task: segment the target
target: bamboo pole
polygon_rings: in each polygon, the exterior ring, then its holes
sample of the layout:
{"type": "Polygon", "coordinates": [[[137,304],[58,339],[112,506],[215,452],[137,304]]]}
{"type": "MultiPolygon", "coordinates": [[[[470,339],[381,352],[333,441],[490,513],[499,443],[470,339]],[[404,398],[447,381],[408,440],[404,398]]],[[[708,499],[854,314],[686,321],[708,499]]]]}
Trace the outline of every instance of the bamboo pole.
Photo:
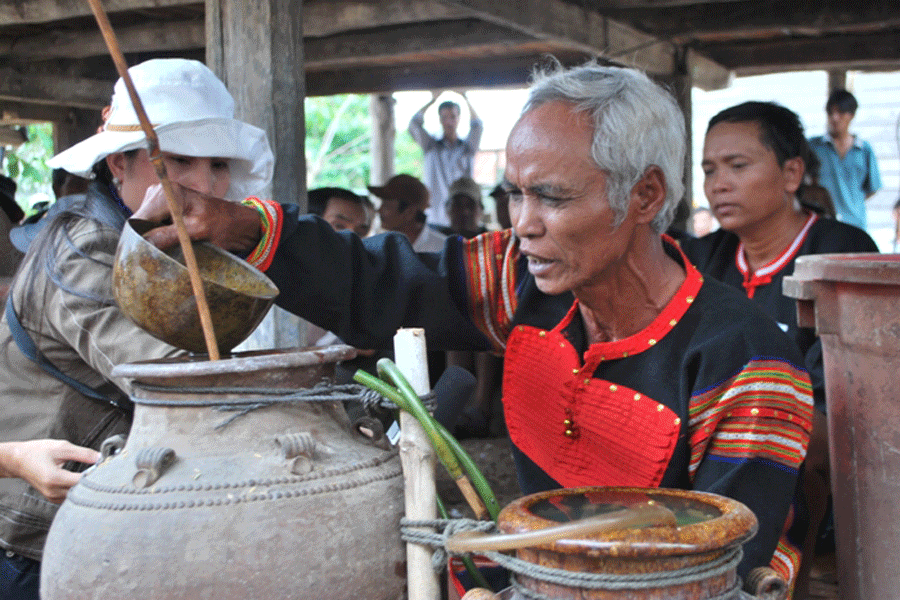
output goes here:
{"type": "Polygon", "coordinates": [[[191,241],[184,224],[180,209],[175,199],[173,190],[163,162],[158,140],[128,71],[128,67],[114,32],[104,10],[100,4],[100,0],[88,0],[116,68],[125,85],[141,126],[147,138],[149,148],[148,152],[162,186],[178,237],[194,293],[210,361],[219,360],[220,356],[207,301],[191,241]]]}
{"type": "MultiPolygon", "coordinates": [[[[405,513],[407,518],[417,520],[431,520],[437,517],[437,505],[435,481],[435,458],[434,451],[420,423],[409,413],[400,411],[401,436],[399,446],[405,486],[405,513]]],[[[426,395],[430,390],[424,329],[400,329],[394,337],[395,363],[418,395],[426,395]]],[[[435,600],[440,598],[438,578],[431,566],[431,550],[418,544],[407,543],[407,580],[409,600],[435,600]]]]}

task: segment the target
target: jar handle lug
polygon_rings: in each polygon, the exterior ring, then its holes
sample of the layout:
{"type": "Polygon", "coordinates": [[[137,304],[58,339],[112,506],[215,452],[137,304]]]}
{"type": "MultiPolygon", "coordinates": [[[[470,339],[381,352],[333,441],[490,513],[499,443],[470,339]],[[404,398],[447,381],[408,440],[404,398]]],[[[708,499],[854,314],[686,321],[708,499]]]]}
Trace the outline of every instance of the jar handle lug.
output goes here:
{"type": "Polygon", "coordinates": [[[149,447],[141,450],[136,457],[135,462],[138,470],[131,482],[138,488],[145,488],[156,482],[175,461],[176,457],[175,451],[171,448],[159,447],[149,447]]]}
{"type": "Polygon", "coordinates": [[[295,474],[301,475],[311,472],[314,468],[314,461],[322,452],[323,448],[309,432],[275,435],[275,441],[287,463],[289,470],[295,474]]]}
{"type": "Polygon", "coordinates": [[[758,567],[751,570],[748,574],[744,587],[745,591],[751,594],[760,600],[783,600],[787,597],[788,585],[774,570],[769,567],[758,567]]]}
{"type": "Polygon", "coordinates": [[[101,455],[101,462],[106,459],[116,455],[124,448],[126,441],[126,436],[122,434],[118,434],[108,438],[102,442],[100,449],[101,455]]]}

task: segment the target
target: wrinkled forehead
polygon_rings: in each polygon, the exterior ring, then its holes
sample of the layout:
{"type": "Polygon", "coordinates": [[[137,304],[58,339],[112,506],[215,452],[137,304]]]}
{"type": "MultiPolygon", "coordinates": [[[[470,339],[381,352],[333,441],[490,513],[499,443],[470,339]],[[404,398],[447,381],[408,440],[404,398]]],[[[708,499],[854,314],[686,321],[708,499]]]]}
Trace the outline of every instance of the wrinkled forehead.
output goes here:
{"type": "Polygon", "coordinates": [[[567,165],[596,166],[591,156],[591,147],[593,142],[594,128],[589,116],[580,111],[576,111],[570,103],[551,102],[542,105],[522,115],[510,134],[507,145],[507,170],[529,170],[531,166],[540,164],[548,167],[552,164],[563,170],[567,165]]]}

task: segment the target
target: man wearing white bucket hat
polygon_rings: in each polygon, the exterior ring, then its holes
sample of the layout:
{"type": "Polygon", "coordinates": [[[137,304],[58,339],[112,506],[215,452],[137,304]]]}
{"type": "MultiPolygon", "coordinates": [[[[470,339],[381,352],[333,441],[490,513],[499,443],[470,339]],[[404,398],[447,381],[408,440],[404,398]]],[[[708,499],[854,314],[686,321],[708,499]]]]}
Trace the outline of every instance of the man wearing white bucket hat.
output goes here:
{"type": "MultiPolygon", "coordinates": [[[[29,249],[9,293],[10,301],[0,322],[0,397],[4,404],[0,424],[4,440],[0,445],[0,534],[0,598],[37,598],[39,562],[49,526],[68,489],[78,481],[80,470],[99,459],[98,446],[109,436],[129,430],[130,410],[126,382],[110,376],[115,364],[174,355],[184,352],[155,339],[128,321],[112,300],[111,281],[113,258],[124,221],[140,206],[149,187],[159,183],[147,153],[145,139],[122,79],[118,80],[100,132],[52,158],[49,165],[92,180],[86,195],[73,196],[32,228],[18,231],[17,241],[29,249]]],[[[263,190],[271,178],[274,160],[264,131],[234,119],[234,101],[222,82],[201,62],[179,59],[149,60],[128,70],[158,136],[166,171],[173,183],[198,192],[238,201],[263,190]]],[[[245,201],[262,207],[262,202],[252,199],[245,201]]]]}

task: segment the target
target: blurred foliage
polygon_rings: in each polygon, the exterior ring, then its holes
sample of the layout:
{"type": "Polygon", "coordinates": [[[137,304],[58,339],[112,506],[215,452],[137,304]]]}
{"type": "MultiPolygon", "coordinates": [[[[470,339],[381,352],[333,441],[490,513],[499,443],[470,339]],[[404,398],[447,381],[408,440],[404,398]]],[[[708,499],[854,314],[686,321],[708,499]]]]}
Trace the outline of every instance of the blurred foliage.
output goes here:
{"type": "Polygon", "coordinates": [[[17,185],[16,200],[26,213],[35,202],[51,200],[54,198],[51,185],[52,173],[46,162],[53,154],[53,131],[50,123],[28,125],[26,129],[28,141],[17,147],[6,147],[2,163],[2,172],[15,180],[17,185]]]}
{"type": "MultiPolygon", "coordinates": [[[[364,193],[370,181],[371,164],[370,155],[371,124],[368,95],[340,95],[336,96],[307,98],[305,102],[307,187],[338,186],[364,193]]],[[[26,212],[34,202],[54,199],[51,184],[51,170],[46,163],[53,154],[53,133],[51,124],[27,125],[28,141],[16,148],[7,147],[2,163],[3,173],[13,178],[18,186],[16,199],[26,212]]],[[[422,152],[406,130],[405,124],[398,124],[395,146],[395,172],[422,177],[422,152]]]]}
{"type": "MultiPolygon", "coordinates": [[[[305,105],[307,179],[308,189],[326,186],[337,186],[363,193],[370,182],[371,168],[370,152],[371,126],[368,95],[337,95],[333,96],[306,98],[305,105]]],[[[422,152],[403,126],[398,128],[395,144],[395,172],[407,173],[422,178],[422,152]]]]}

